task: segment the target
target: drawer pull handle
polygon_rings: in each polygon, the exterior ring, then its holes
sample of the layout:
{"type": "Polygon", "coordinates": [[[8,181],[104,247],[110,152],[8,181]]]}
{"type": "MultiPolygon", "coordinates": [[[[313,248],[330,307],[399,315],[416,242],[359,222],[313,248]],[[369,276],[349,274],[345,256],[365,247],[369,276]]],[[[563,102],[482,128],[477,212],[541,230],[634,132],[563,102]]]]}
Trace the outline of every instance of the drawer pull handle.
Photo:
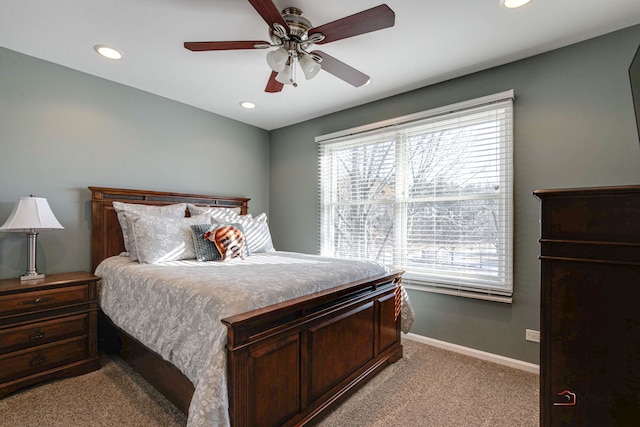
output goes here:
{"type": "Polygon", "coordinates": [[[19,305],[33,305],[46,302],[52,301],[55,299],[52,297],[46,297],[44,298],[36,298],[31,300],[23,301],[20,302],[19,305]]]}
{"type": "Polygon", "coordinates": [[[40,352],[39,352],[35,354],[33,359],[30,361],[30,365],[32,366],[36,366],[40,365],[44,363],[46,359],[44,355],[40,352]]]}
{"type": "Polygon", "coordinates": [[[45,334],[45,332],[40,329],[42,328],[35,328],[37,329],[33,330],[29,336],[29,339],[32,341],[38,340],[44,338],[45,334]]]}

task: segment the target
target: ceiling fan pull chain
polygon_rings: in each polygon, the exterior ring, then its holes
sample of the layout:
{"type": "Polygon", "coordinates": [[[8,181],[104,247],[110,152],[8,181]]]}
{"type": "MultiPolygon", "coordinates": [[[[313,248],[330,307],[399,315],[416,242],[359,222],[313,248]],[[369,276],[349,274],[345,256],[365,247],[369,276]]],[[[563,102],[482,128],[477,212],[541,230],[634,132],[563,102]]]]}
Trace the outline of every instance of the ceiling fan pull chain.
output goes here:
{"type": "Polygon", "coordinates": [[[296,65],[298,61],[297,60],[297,55],[293,56],[292,54],[293,61],[292,66],[291,83],[293,87],[297,87],[298,86],[296,81],[297,77],[297,69],[296,65]]]}

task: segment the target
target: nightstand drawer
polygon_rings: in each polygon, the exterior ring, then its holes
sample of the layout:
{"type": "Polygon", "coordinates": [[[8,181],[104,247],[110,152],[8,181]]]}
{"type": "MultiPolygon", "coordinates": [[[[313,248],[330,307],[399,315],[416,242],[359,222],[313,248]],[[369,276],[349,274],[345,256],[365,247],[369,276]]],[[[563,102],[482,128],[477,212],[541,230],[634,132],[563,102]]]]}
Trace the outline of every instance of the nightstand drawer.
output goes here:
{"type": "Polygon", "coordinates": [[[6,353],[71,337],[81,335],[86,335],[89,329],[89,314],[81,314],[74,316],[66,317],[3,330],[0,330],[0,354],[6,353]]]}
{"type": "Polygon", "coordinates": [[[0,316],[16,313],[25,313],[38,310],[88,301],[89,297],[88,293],[89,289],[87,285],[76,285],[57,289],[53,289],[6,295],[0,297],[0,316]]]}
{"type": "Polygon", "coordinates": [[[33,349],[17,351],[0,356],[0,383],[33,374],[86,358],[88,355],[88,336],[80,336],[32,348],[33,349]]]}

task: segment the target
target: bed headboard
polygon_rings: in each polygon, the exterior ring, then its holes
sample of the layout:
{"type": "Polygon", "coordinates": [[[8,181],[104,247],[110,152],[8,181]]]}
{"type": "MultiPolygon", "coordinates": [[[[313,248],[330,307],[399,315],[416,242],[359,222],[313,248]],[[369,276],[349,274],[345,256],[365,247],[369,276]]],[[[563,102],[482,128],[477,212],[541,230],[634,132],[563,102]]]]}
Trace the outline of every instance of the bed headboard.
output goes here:
{"type": "MultiPolygon", "coordinates": [[[[124,243],[121,229],[112,202],[116,201],[120,202],[153,205],[165,205],[179,203],[190,203],[202,206],[210,206],[228,208],[240,208],[241,215],[247,214],[249,198],[244,198],[177,193],[127,189],[96,187],[89,187],[92,193],[91,203],[92,209],[92,227],[91,248],[92,270],[93,272],[101,261],[111,256],[117,255],[124,251],[124,243]]],[[[189,212],[185,212],[186,217],[189,212]]]]}

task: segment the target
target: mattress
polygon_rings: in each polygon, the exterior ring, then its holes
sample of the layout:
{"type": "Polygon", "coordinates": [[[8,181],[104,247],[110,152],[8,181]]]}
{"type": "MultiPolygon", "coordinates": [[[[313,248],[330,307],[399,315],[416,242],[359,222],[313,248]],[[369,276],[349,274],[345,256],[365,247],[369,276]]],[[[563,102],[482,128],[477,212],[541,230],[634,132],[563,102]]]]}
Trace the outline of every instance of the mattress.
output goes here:
{"type": "MultiPolygon", "coordinates": [[[[386,273],[386,267],[373,261],[350,260],[278,251],[254,254],[247,258],[221,262],[175,261],[156,264],[142,264],[117,256],[106,259],[97,268],[95,274],[103,279],[100,284],[100,302],[102,310],[115,324],[175,366],[194,383],[195,391],[189,409],[188,426],[229,426],[226,374],[226,327],[220,322],[223,318],[327,289],[350,282],[386,273]]],[[[407,332],[413,321],[413,310],[403,290],[403,331],[407,332]]]]}

